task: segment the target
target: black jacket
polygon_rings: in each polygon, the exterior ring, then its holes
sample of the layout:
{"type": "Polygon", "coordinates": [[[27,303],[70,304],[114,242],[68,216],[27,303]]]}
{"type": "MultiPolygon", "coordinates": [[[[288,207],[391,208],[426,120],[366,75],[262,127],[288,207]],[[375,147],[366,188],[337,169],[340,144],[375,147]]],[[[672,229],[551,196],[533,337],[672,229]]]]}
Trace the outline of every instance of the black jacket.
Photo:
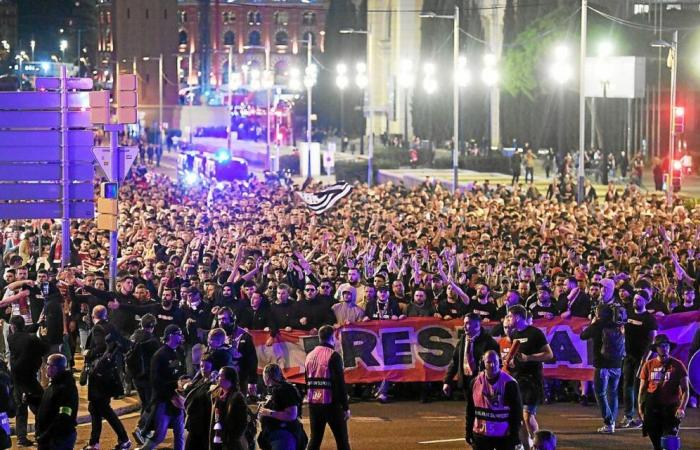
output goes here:
{"type": "Polygon", "coordinates": [[[588,327],[580,334],[580,338],[584,340],[593,340],[592,348],[593,366],[596,368],[620,368],[624,359],[614,360],[607,358],[602,355],[601,350],[603,343],[603,331],[605,327],[613,328],[617,326],[612,323],[605,323],[601,321],[597,321],[588,327]]]}
{"type": "Polygon", "coordinates": [[[331,303],[320,300],[316,298],[312,300],[302,300],[296,303],[296,324],[291,326],[296,329],[307,330],[317,329],[324,325],[332,325],[335,321],[335,317],[331,309],[331,303]],[[307,321],[306,325],[303,325],[299,322],[302,317],[306,317],[307,321]]]}
{"type": "Polygon", "coordinates": [[[130,340],[133,346],[133,351],[137,352],[140,359],[143,372],[139,374],[132,374],[135,381],[146,383],[150,381],[150,362],[153,356],[160,347],[160,343],[157,337],[153,333],[147,332],[142,329],[137,329],[131,337],[130,340]]]}
{"type": "MultiPolygon", "coordinates": [[[[464,373],[464,359],[466,335],[462,334],[459,339],[458,343],[453,353],[452,359],[447,369],[444,379],[444,383],[452,385],[455,375],[457,375],[457,384],[459,388],[468,389],[470,381],[473,377],[466,377],[464,373]]],[[[482,360],[483,356],[487,351],[492,350],[499,352],[499,345],[489,333],[482,327],[481,332],[474,341],[474,360],[477,365],[477,371],[483,370],[483,365],[482,360]]]]}
{"type": "Polygon", "coordinates": [[[133,313],[127,310],[121,306],[137,304],[138,302],[133,294],[125,295],[119,292],[111,292],[98,289],[88,286],[82,288],[87,292],[93,295],[105,303],[116,299],[120,303],[120,308],[116,310],[110,310],[109,317],[111,323],[124,335],[129,336],[137,329],[138,324],[133,313]]]}
{"type": "Polygon", "coordinates": [[[251,307],[249,307],[242,309],[238,317],[238,325],[250,330],[264,330],[265,328],[269,328],[271,335],[277,335],[278,328],[271,311],[270,307],[262,304],[259,309],[255,310],[251,307]]]}
{"type": "Polygon", "coordinates": [[[39,444],[49,444],[52,439],[61,438],[75,432],[77,423],[76,421],[78,410],[79,399],[77,387],[71,371],[64,371],[52,380],[44,393],[36,415],[36,436],[39,444]]]}
{"type": "Polygon", "coordinates": [[[10,361],[12,378],[16,380],[28,377],[36,377],[43,361],[43,357],[48,351],[48,345],[34,334],[24,331],[19,331],[8,335],[8,343],[10,354],[10,361]]]}
{"type": "Polygon", "coordinates": [[[178,385],[178,378],[186,372],[181,357],[177,351],[164,344],[152,357],[150,367],[150,379],[153,390],[155,402],[165,402],[170,405],[170,400],[174,395],[178,385]]]}

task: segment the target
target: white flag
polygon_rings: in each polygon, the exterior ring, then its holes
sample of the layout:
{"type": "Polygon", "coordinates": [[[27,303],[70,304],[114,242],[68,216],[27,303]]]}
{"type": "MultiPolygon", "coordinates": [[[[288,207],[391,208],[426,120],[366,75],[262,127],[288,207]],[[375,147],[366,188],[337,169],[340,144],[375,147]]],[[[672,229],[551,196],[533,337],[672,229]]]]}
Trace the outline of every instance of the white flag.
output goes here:
{"type": "Polygon", "coordinates": [[[296,192],[299,196],[307,205],[311,210],[320,215],[332,207],[341,199],[349,195],[352,190],[352,186],[345,182],[340,182],[314,193],[296,192]]]}

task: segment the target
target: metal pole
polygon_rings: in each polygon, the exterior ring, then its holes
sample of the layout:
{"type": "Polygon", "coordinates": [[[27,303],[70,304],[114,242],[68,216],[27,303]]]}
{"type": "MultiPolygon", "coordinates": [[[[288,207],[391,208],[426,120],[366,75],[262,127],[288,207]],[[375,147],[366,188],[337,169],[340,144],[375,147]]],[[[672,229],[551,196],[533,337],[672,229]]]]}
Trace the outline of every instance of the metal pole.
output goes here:
{"type": "Polygon", "coordinates": [[[232,148],[231,150],[232,143],[231,136],[232,132],[231,125],[231,113],[233,109],[233,97],[232,82],[233,46],[229,46],[228,59],[228,82],[229,104],[227,122],[227,145],[229,157],[232,155],[232,148]]]}
{"type": "Polygon", "coordinates": [[[163,94],[164,96],[163,87],[163,80],[164,76],[163,71],[163,56],[162,52],[159,56],[159,130],[160,128],[159,137],[159,146],[161,156],[163,151],[164,131],[163,122],[163,94]]]}
{"type": "Polygon", "coordinates": [[[596,120],[597,119],[596,114],[596,98],[592,96],[590,100],[591,116],[591,122],[590,139],[590,143],[589,147],[592,149],[596,148],[595,136],[596,120]]]}
{"type": "Polygon", "coordinates": [[[584,163],[585,131],[585,94],[584,90],[585,82],[586,41],[587,37],[587,12],[588,4],[587,0],[582,0],[581,15],[580,59],[579,76],[579,150],[578,173],[578,182],[577,197],[578,203],[584,202],[584,180],[585,176],[584,163]]]}
{"type": "Polygon", "coordinates": [[[270,81],[274,82],[274,78],[270,80],[272,73],[270,69],[270,50],[268,46],[266,49],[266,65],[267,77],[266,84],[267,82],[266,97],[266,157],[265,168],[269,171],[271,167],[270,163],[271,153],[271,119],[270,115],[271,101],[271,86],[270,81]]]}
{"type": "Polygon", "coordinates": [[[67,73],[65,64],[61,64],[60,69],[60,80],[61,132],[61,164],[62,204],[62,235],[61,258],[62,267],[69,266],[71,257],[70,220],[70,195],[69,191],[70,187],[69,162],[68,133],[68,123],[67,118],[68,112],[67,89],[67,73]]]}
{"type": "Polygon", "coordinates": [[[627,99],[627,124],[626,147],[626,155],[629,155],[632,147],[632,99],[627,99]]]}
{"type": "Polygon", "coordinates": [[[675,148],[675,128],[674,124],[676,101],[677,66],[678,64],[678,32],[676,29],[673,34],[673,40],[671,46],[672,57],[671,78],[670,107],[669,116],[670,116],[669,143],[668,179],[667,184],[667,204],[670,209],[673,205],[673,185],[672,181],[673,175],[673,167],[675,148]]]}
{"type": "Polygon", "coordinates": [[[371,93],[372,91],[372,46],[371,23],[368,17],[367,26],[367,71],[368,81],[366,89],[367,99],[367,104],[369,109],[368,114],[369,131],[368,140],[368,187],[372,188],[373,180],[373,161],[374,145],[373,122],[373,106],[371,93]]]}
{"type": "Polygon", "coordinates": [[[404,148],[408,148],[409,146],[408,125],[408,88],[404,88],[404,141],[405,143],[404,148]]]}
{"type": "MultiPolygon", "coordinates": [[[[120,179],[119,175],[120,171],[120,163],[118,143],[119,135],[119,131],[122,126],[117,124],[105,125],[105,131],[110,132],[110,149],[113,180],[115,180],[119,187],[120,179]]],[[[113,292],[116,288],[117,263],[118,247],[118,231],[110,231],[109,277],[109,287],[113,292]]],[[[118,208],[118,195],[116,200],[118,208]]]]}
{"type": "Polygon", "coordinates": [[[340,92],[340,152],[344,151],[344,89],[341,89],[340,92]]]}
{"type": "Polygon", "coordinates": [[[453,150],[452,154],[453,160],[453,173],[452,194],[456,193],[458,186],[458,164],[459,132],[459,99],[460,89],[457,77],[459,50],[459,7],[455,4],[453,25],[454,25],[453,35],[453,79],[453,125],[454,129],[453,150]]]}
{"type": "MultiPolygon", "coordinates": [[[[311,162],[311,151],[312,129],[312,123],[311,119],[312,111],[312,87],[310,81],[307,85],[307,160],[307,177],[311,178],[312,163],[311,162]]],[[[307,68],[311,68],[312,52],[312,41],[310,35],[306,41],[307,47],[307,68]]],[[[306,75],[310,78],[310,73],[306,75]]]]}

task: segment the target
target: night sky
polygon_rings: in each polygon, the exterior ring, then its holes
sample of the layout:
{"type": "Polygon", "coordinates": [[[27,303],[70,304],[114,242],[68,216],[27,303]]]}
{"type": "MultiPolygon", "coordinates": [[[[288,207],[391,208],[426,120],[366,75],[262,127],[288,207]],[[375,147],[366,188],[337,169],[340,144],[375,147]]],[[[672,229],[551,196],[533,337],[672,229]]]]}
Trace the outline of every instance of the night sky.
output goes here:
{"type": "Polygon", "coordinates": [[[77,34],[68,27],[68,19],[71,15],[75,4],[77,0],[18,0],[19,30],[19,49],[30,53],[30,42],[32,38],[36,41],[35,60],[48,60],[51,54],[56,54],[60,53],[58,45],[61,39],[66,39],[70,45],[66,55],[75,52],[77,44],[77,34]],[[60,28],[64,28],[64,35],[59,34],[60,28]]]}

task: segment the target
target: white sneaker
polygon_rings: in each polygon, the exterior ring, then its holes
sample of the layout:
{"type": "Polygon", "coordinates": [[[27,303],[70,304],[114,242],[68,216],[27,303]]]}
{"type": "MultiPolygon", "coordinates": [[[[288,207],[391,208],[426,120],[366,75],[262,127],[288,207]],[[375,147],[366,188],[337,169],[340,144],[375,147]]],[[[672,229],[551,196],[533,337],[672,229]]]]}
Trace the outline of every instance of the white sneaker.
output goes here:
{"type": "Polygon", "coordinates": [[[605,425],[603,426],[597,430],[598,433],[605,434],[612,434],[615,432],[615,428],[614,425],[605,425]]]}

